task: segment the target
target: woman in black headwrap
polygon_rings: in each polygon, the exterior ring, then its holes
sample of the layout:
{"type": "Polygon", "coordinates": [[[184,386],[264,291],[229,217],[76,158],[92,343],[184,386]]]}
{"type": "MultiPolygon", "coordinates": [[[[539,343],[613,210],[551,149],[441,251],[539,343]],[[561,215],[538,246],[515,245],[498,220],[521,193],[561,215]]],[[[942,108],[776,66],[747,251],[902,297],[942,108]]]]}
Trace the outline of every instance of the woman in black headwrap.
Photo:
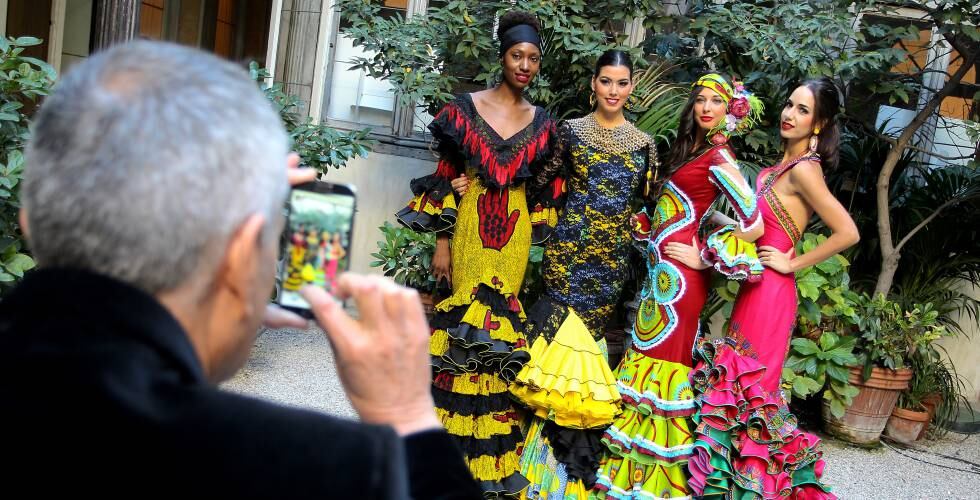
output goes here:
{"type": "Polygon", "coordinates": [[[519,452],[523,439],[520,418],[508,393],[508,385],[529,358],[522,324],[526,316],[518,297],[527,265],[532,236],[544,236],[545,224],[532,224],[532,220],[554,220],[554,189],[542,189],[543,193],[526,193],[524,182],[539,172],[550,156],[557,127],[546,111],[525,101],[523,93],[540,69],[541,53],[538,20],[524,12],[509,12],[500,18],[498,33],[503,80],[495,88],[460,96],[442,108],[429,126],[440,156],[436,173],[411,181],[414,198],[396,217],[412,230],[437,232],[437,245],[432,267],[437,280],[450,279],[453,295],[435,306],[430,345],[434,375],[434,400],[442,422],[464,452],[468,466],[488,497],[518,495],[529,483],[519,472],[519,452]],[[454,194],[452,181],[468,185],[463,195],[454,194]]]}

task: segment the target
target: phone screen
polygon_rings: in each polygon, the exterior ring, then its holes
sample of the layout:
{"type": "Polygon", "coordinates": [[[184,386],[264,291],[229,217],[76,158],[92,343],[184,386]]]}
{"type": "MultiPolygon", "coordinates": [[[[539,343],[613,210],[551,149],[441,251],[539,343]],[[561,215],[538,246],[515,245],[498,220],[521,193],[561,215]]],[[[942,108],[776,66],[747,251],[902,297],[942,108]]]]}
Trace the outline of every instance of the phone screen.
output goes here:
{"type": "Polygon", "coordinates": [[[282,306],[299,309],[309,309],[309,305],[298,292],[305,285],[319,286],[332,293],[334,283],[341,271],[347,269],[355,198],[351,194],[322,192],[294,189],[290,195],[290,212],[286,230],[285,263],[282,278],[279,302],[282,306]]]}

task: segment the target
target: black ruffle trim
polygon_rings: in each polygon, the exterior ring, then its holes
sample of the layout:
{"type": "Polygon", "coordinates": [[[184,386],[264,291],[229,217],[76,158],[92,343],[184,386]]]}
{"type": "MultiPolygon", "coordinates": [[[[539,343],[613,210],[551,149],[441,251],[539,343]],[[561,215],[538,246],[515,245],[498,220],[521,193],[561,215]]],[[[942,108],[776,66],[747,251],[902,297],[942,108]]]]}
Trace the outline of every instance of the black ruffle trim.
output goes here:
{"type": "Polygon", "coordinates": [[[506,392],[492,395],[472,395],[455,393],[433,385],[431,390],[435,406],[436,407],[452,413],[464,416],[483,415],[511,410],[515,407],[515,403],[506,392]]]}
{"type": "Polygon", "coordinates": [[[587,489],[592,489],[597,481],[597,471],[599,467],[599,458],[603,450],[601,439],[604,431],[603,429],[572,429],[561,427],[551,421],[546,421],[541,433],[548,439],[556,460],[564,464],[569,478],[582,480],[587,489]]]}
{"type": "Polygon", "coordinates": [[[515,497],[522,491],[529,486],[529,482],[524,476],[516,472],[501,481],[483,481],[479,482],[481,488],[484,492],[484,498],[511,498],[515,497]]]}
{"type": "Polygon", "coordinates": [[[530,346],[538,337],[543,336],[550,344],[558,330],[568,315],[568,308],[565,304],[560,303],[549,297],[543,297],[528,310],[527,316],[527,320],[524,327],[525,335],[530,346]]]}
{"type": "Polygon", "coordinates": [[[434,216],[430,214],[406,207],[395,214],[397,220],[406,227],[418,232],[436,232],[451,231],[456,222],[457,216],[457,211],[451,208],[443,209],[440,215],[434,216]]]}
{"type": "MultiPolygon", "coordinates": [[[[473,122],[477,112],[470,98],[465,95],[458,95],[456,99],[442,108],[428,125],[428,129],[433,135],[436,149],[441,151],[454,150],[464,159],[464,163],[474,168],[477,176],[486,187],[500,189],[521,184],[533,176],[531,166],[550,157],[552,138],[557,131],[555,124],[546,110],[536,110],[534,120],[531,125],[532,131],[530,141],[538,140],[540,134],[547,134],[548,138],[543,146],[538,149],[532,159],[525,156],[508,182],[500,183],[487,169],[483,156],[488,153],[496,155],[496,151],[489,152],[483,151],[471,152],[466,145],[467,131],[457,125],[450,115],[458,113],[463,116],[466,123],[463,127],[471,127],[470,134],[478,135],[473,122]]],[[[516,157],[519,153],[511,150],[510,154],[498,158],[501,163],[506,163],[516,157]]],[[[527,142],[513,142],[514,147],[521,144],[524,149],[528,147],[527,142]]],[[[494,144],[486,144],[488,148],[494,144]]],[[[518,135],[524,134],[523,129],[518,135]]]]}
{"type": "Polygon", "coordinates": [[[510,433],[504,434],[494,435],[484,439],[480,439],[473,436],[468,436],[450,435],[459,447],[464,451],[468,458],[472,460],[481,456],[490,456],[498,458],[510,452],[519,453],[520,448],[524,441],[523,435],[517,421],[515,421],[510,433]]]}
{"type": "Polygon", "coordinates": [[[436,173],[411,180],[410,187],[415,196],[419,196],[426,193],[431,197],[435,199],[441,200],[446,196],[453,193],[451,180],[444,177],[437,176],[436,173]]]}

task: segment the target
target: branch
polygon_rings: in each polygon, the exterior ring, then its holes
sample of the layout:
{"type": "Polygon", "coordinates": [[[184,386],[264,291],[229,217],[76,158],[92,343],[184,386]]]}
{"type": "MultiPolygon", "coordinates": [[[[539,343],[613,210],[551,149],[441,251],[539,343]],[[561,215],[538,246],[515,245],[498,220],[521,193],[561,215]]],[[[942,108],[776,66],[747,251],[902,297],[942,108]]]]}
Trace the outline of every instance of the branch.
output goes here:
{"type": "Polygon", "coordinates": [[[941,205],[927,217],[906,234],[897,244],[894,249],[895,252],[899,252],[902,248],[915,234],[926,226],[930,222],[934,219],[946,208],[960,201],[954,198],[945,202],[941,205]]]}
{"type": "Polygon", "coordinates": [[[963,156],[959,156],[953,157],[942,155],[913,145],[909,145],[905,148],[915,151],[943,160],[948,161],[953,161],[974,158],[975,154],[970,154],[963,156]]]}

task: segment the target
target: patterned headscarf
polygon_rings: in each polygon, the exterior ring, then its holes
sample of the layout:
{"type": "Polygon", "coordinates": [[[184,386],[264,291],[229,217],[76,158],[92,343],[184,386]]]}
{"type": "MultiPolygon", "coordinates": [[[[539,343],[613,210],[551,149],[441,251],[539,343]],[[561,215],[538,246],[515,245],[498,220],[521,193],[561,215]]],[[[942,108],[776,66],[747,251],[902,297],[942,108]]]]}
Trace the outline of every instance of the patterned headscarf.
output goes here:
{"type": "Polygon", "coordinates": [[[701,87],[709,88],[720,96],[726,104],[726,117],[714,128],[708,132],[707,136],[716,144],[724,143],[732,135],[740,135],[746,133],[761,119],[764,108],[762,101],[747,90],[741,82],[734,80],[730,84],[722,75],[711,73],[701,77],[693,84],[692,88],[701,87]]]}

